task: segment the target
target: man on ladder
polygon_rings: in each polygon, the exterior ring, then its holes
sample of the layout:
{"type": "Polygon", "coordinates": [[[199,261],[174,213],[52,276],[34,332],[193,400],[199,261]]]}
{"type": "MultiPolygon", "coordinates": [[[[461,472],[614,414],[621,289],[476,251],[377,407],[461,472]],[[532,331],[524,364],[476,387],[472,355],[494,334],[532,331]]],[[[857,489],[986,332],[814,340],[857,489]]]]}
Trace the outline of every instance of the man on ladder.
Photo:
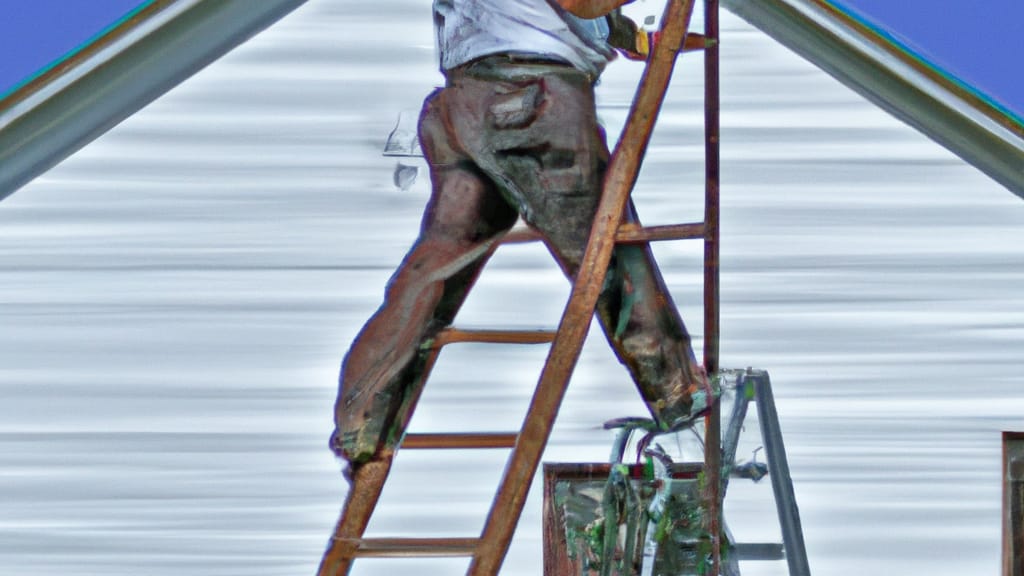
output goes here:
{"type": "MultiPolygon", "coordinates": [[[[357,470],[366,464],[392,455],[405,430],[398,414],[404,399],[421,389],[431,340],[451,322],[495,245],[520,217],[542,235],[565,274],[573,279],[579,269],[601,193],[601,184],[609,153],[596,117],[593,84],[615,54],[608,42],[609,22],[621,24],[621,18],[604,18],[629,0],[434,0],[434,16],[446,86],[430,94],[424,103],[419,126],[420,141],[430,168],[433,190],[424,214],[420,236],[390,280],[383,305],[361,330],[343,363],[330,448],[348,462],[353,491],[359,491],[357,470]]],[[[597,307],[598,318],[617,356],[626,365],[652,415],[664,430],[687,426],[708,408],[710,392],[704,370],[695,360],[690,337],[646,245],[617,245],[597,307]]],[[[634,42],[633,33],[612,35],[634,42]]],[[[624,220],[636,219],[631,205],[624,220]]],[[[618,46],[636,52],[636,45],[618,46]]]]}

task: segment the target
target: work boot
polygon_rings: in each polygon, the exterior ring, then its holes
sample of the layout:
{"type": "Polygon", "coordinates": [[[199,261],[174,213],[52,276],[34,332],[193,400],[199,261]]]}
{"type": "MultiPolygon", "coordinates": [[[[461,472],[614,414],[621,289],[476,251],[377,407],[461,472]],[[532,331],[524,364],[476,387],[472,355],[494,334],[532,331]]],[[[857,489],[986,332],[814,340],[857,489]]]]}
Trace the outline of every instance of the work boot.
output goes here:
{"type": "Polygon", "coordinates": [[[697,420],[706,415],[720,398],[722,393],[718,378],[709,378],[702,376],[700,385],[694,385],[688,392],[691,402],[688,415],[675,417],[671,422],[661,422],[666,431],[678,431],[692,426],[697,420]]]}

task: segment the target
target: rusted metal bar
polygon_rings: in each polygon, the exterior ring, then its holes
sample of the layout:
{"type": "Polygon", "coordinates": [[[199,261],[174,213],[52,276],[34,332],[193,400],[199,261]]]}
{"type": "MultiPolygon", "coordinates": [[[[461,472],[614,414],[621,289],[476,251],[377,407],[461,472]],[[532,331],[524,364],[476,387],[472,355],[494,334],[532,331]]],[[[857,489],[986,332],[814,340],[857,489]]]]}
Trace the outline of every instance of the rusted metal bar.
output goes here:
{"type": "Polygon", "coordinates": [[[705,273],[704,300],[704,365],[710,375],[719,372],[719,330],[720,326],[719,295],[720,215],[720,160],[719,145],[720,135],[719,36],[719,0],[705,0],[705,35],[709,41],[705,51],[705,251],[704,259],[705,273]]]}
{"type": "Polygon", "coordinates": [[[1024,576],[1024,432],[1003,432],[1003,468],[1004,472],[1003,501],[1004,518],[1003,525],[1003,576],[1024,576]]]}
{"type": "Polygon", "coordinates": [[[453,343],[466,342],[511,344],[540,344],[553,342],[556,332],[548,330],[513,331],[509,330],[469,330],[450,328],[442,331],[434,340],[434,346],[439,347],[453,343]]]}
{"type": "Polygon", "coordinates": [[[710,554],[711,563],[705,576],[719,576],[721,569],[722,524],[722,475],[721,432],[721,403],[716,401],[705,420],[705,481],[703,493],[706,532],[711,545],[710,554]]]}
{"type": "Polygon", "coordinates": [[[589,327],[615,244],[615,232],[619,227],[658,113],[671,77],[675,62],[688,30],[694,0],[670,0],[666,6],[660,40],[655,46],[615,152],[610,161],[600,202],[581,267],[526,417],[520,437],[507,465],[502,482],[484,527],[480,549],[467,572],[473,576],[496,576],[503,561],[522,511],[528,492],[589,327]]]}
{"type": "MultiPolygon", "coordinates": [[[[719,11],[718,0],[705,0],[704,20],[705,106],[705,178],[704,257],[704,366],[709,376],[719,373],[719,233],[719,209],[720,201],[719,174],[720,170],[719,139],[720,128],[719,115],[719,11]]],[[[721,476],[721,404],[716,402],[705,422],[706,432],[705,462],[707,479],[704,496],[708,533],[711,539],[711,562],[709,576],[719,576],[721,569],[722,500],[723,488],[721,476]]]]}
{"type": "Polygon", "coordinates": [[[474,554],[480,542],[480,538],[376,538],[358,540],[354,542],[357,547],[355,555],[361,558],[444,557],[468,557],[474,554]]]}
{"type": "Polygon", "coordinates": [[[705,226],[702,222],[685,224],[654,226],[643,226],[633,223],[626,223],[620,226],[616,234],[616,242],[621,243],[644,243],[655,241],[691,239],[701,239],[705,237],[705,226]]]}
{"type": "Polygon", "coordinates": [[[560,467],[565,465],[545,463],[543,474],[543,488],[544,492],[543,505],[542,539],[543,545],[543,576],[550,576],[565,574],[571,574],[574,567],[568,555],[568,549],[564,528],[552,519],[557,519],[556,485],[560,478],[560,467]]]}
{"type": "Polygon", "coordinates": [[[519,433],[422,433],[420,434],[407,434],[401,444],[401,449],[489,449],[514,448],[519,433]]]}

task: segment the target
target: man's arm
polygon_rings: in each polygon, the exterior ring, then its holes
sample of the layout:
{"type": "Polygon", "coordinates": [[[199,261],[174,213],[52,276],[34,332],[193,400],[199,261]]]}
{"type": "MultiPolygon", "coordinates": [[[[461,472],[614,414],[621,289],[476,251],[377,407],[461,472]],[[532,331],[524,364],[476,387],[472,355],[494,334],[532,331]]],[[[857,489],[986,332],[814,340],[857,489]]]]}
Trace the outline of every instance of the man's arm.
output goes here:
{"type": "Polygon", "coordinates": [[[613,10],[633,0],[555,0],[562,8],[579,17],[591,19],[606,15],[613,10]]]}

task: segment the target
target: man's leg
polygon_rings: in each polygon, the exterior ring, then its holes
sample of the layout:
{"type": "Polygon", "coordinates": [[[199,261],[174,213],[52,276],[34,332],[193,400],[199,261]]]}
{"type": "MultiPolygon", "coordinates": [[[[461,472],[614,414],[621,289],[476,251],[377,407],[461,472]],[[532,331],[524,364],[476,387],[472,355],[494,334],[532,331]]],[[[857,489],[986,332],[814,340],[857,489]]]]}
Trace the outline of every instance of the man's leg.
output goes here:
{"type": "MultiPolygon", "coordinates": [[[[519,207],[526,221],[543,233],[567,277],[576,278],[599,201],[604,168],[609,154],[595,114],[592,89],[586,76],[572,69],[555,66],[532,81],[512,74],[510,82],[498,83],[491,97],[461,104],[486,130],[456,130],[466,150],[472,150],[477,161],[519,207]]],[[[707,383],[702,368],[696,361],[688,333],[647,246],[617,246],[597,309],[598,316],[615,352],[628,369],[651,412],[663,426],[671,426],[691,416],[692,395],[707,383]]],[[[624,220],[636,220],[631,206],[624,220]]],[[[486,74],[501,76],[491,69],[486,74]]]]}
{"type": "MultiPolygon", "coordinates": [[[[615,249],[603,292],[597,306],[597,313],[607,338],[633,376],[644,399],[653,414],[664,427],[673,427],[689,420],[706,407],[707,397],[710,393],[703,367],[696,361],[690,336],[657,266],[648,245],[618,245],[615,249]],[[693,402],[694,396],[702,390],[705,394],[703,402],[693,402]]],[[[636,220],[633,208],[629,205],[625,221],[636,220]]]]}
{"type": "Polygon", "coordinates": [[[383,304],[357,336],[343,363],[335,412],[336,430],[331,442],[334,451],[348,460],[353,468],[384,453],[390,454],[404,431],[394,428],[400,425],[398,414],[404,399],[421,387],[431,338],[451,323],[498,237],[515,223],[517,213],[495,189],[491,181],[448,145],[443,110],[444,92],[426,101],[421,122],[421,141],[431,169],[433,193],[425,212],[420,236],[389,282],[383,304]]]}

